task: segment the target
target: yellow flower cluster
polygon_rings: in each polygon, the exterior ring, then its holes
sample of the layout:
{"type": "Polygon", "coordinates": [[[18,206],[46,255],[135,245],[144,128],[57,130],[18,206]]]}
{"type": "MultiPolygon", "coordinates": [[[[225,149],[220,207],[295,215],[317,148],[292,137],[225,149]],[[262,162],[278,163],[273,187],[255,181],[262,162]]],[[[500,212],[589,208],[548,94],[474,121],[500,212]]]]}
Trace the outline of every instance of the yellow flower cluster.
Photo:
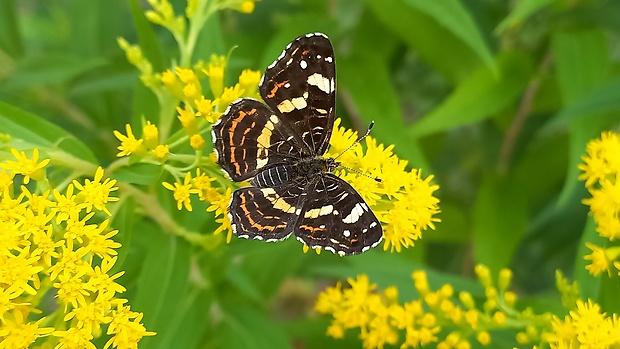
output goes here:
{"type": "Polygon", "coordinates": [[[112,239],[119,231],[109,229],[109,220],[94,219],[96,213],[110,214],[107,204],[119,199],[109,195],[116,190],[115,181],[103,177],[105,171],[99,166],[93,180],[77,181],[68,184],[65,190],[58,188],[48,188],[49,183],[46,177],[46,167],[50,159],[39,161],[39,151],[35,147],[30,158],[25,152],[11,150],[15,160],[0,162],[0,279],[0,348],[27,348],[40,337],[46,337],[44,341],[47,348],[95,348],[91,340],[102,335],[102,325],[107,325],[106,334],[111,337],[104,347],[135,348],[142,337],[156,334],[146,330],[141,323],[142,314],[132,311],[126,300],[118,297],[126,289],[115,281],[124,273],[110,273],[117,260],[117,250],[121,245],[112,239]],[[45,294],[54,294],[59,306],[51,306],[42,300],[45,294]],[[36,190],[33,192],[31,180],[36,181],[36,190]],[[31,185],[16,186],[21,182],[31,185]]]}
{"type": "MultiPolygon", "coordinates": [[[[587,145],[587,155],[582,157],[585,163],[578,166],[583,172],[578,179],[585,180],[585,186],[593,197],[582,200],[584,204],[590,206],[590,214],[594,217],[599,235],[612,241],[620,239],[620,135],[612,131],[602,133],[601,138],[590,141],[587,145]]],[[[585,245],[593,252],[584,258],[592,262],[587,268],[592,275],[597,276],[604,272],[611,276],[612,269],[620,270],[620,247],[600,247],[594,244],[589,243],[585,245]]]]}
{"type": "Polygon", "coordinates": [[[314,309],[318,312],[333,315],[333,320],[326,333],[335,338],[342,338],[347,329],[359,328],[364,349],[382,348],[387,344],[393,345],[401,342],[401,348],[416,348],[432,345],[440,349],[456,348],[461,349],[471,348],[473,338],[482,345],[489,345],[492,341],[490,331],[508,327],[509,322],[512,328],[522,328],[515,338],[521,343],[531,343],[540,341],[542,330],[550,321],[551,314],[535,315],[530,308],[520,312],[513,308],[517,298],[513,292],[507,290],[513,273],[507,269],[502,270],[496,285],[492,283],[489,269],[479,264],[475,270],[479,280],[485,290],[485,300],[476,302],[469,292],[460,292],[456,297],[454,289],[450,284],[445,284],[435,291],[430,290],[426,273],[422,271],[415,271],[412,276],[419,298],[402,304],[398,303],[398,290],[394,287],[389,287],[382,292],[376,292],[377,285],[369,283],[367,275],[360,275],[355,279],[348,279],[349,289],[339,284],[320,293],[314,309]],[[404,340],[399,340],[400,333],[404,331],[404,340]]]}
{"type": "Polygon", "coordinates": [[[159,139],[159,132],[157,126],[147,121],[143,128],[143,134],[142,138],[138,139],[135,136],[130,125],[126,123],[126,135],[124,135],[118,131],[114,131],[114,135],[122,142],[117,148],[119,150],[118,157],[128,156],[134,154],[136,156],[143,157],[149,155],[161,161],[165,161],[169,152],[169,146],[164,144],[160,144],[159,139]]]}
{"type": "Polygon", "coordinates": [[[227,231],[227,242],[230,242],[232,238],[232,230],[230,221],[227,213],[227,208],[232,196],[232,188],[226,188],[218,189],[210,184],[217,179],[208,176],[197,167],[195,177],[191,177],[191,173],[187,172],[182,184],[177,182],[171,184],[166,182],[162,183],[165,188],[171,190],[177,203],[177,207],[180,211],[184,207],[187,211],[192,211],[191,196],[193,194],[197,195],[199,200],[210,204],[206,212],[214,212],[216,223],[220,224],[213,234],[218,234],[223,231],[227,231]]]}
{"type": "Polygon", "coordinates": [[[576,309],[570,312],[564,319],[554,316],[552,322],[553,332],[543,334],[543,338],[544,342],[548,343],[552,349],[575,348],[616,348],[620,347],[620,322],[617,314],[609,316],[601,312],[600,306],[591,300],[584,301],[578,300],[576,309]]]}
{"type": "Polygon", "coordinates": [[[368,204],[381,222],[384,229],[384,250],[388,250],[400,252],[402,248],[413,246],[415,241],[421,238],[423,231],[429,228],[435,229],[434,222],[440,222],[439,218],[434,217],[439,211],[439,199],[432,195],[439,187],[431,183],[433,175],[423,178],[420,170],[406,170],[407,161],[400,159],[393,154],[393,146],[386,147],[371,137],[365,137],[366,150],[359,143],[354,144],[358,137],[356,133],[341,126],[340,119],[336,119],[334,129],[330,142],[331,147],[328,152],[328,156],[337,157],[344,167],[338,170],[337,174],[353,186],[361,195],[368,204]],[[347,171],[348,167],[356,171],[347,171]]]}

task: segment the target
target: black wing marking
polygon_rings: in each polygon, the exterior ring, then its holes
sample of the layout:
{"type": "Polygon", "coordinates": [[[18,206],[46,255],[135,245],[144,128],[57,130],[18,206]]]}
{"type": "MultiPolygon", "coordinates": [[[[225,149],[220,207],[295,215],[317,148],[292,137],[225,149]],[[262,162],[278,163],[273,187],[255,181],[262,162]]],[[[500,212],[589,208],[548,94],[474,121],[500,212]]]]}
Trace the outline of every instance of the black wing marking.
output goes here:
{"type": "Polygon", "coordinates": [[[277,113],[281,114],[283,118],[302,139],[308,155],[323,155],[327,149],[334,120],[335,96],[335,59],[332,46],[326,35],[319,33],[315,33],[298,37],[287,46],[280,57],[267,68],[261,81],[259,90],[262,97],[269,107],[277,113]]]}

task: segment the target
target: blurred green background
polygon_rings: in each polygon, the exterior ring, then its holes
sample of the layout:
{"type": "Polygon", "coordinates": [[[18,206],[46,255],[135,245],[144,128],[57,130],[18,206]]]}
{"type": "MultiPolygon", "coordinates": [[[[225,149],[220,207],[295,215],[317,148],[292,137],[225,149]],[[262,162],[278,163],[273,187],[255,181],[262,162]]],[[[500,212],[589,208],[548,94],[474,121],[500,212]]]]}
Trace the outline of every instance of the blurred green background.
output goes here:
{"type": "MultiPolygon", "coordinates": [[[[263,70],[292,38],[309,32],[322,31],[332,39],[337,57],[338,114],[347,126],[362,131],[371,119],[376,122],[372,135],[385,145],[395,144],[395,153],[440,185],[441,222],[413,247],[399,254],[382,251],[380,247],[362,255],[344,259],[328,254],[303,254],[297,240],[271,244],[236,239],[218,251],[206,251],[167,234],[152,223],[131,212],[116,224],[125,227],[118,236],[129,253],[121,268],[128,272],[120,279],[135,310],[145,312],[144,324],[159,335],[142,340],[140,348],[361,348],[355,333],[338,342],[324,336],[329,320],[310,311],[318,291],[338,279],[365,273],[382,287],[399,286],[401,302],[416,298],[410,275],[414,269],[428,269],[432,288],[446,282],[480,296],[482,289],[471,280],[475,263],[485,263],[495,272],[504,266],[515,270],[514,288],[529,306],[550,311],[560,302],[554,290],[556,268],[581,282],[585,296],[594,297],[618,312],[617,303],[600,293],[600,280],[586,275],[583,242],[598,240],[581,199],[587,195],[577,169],[587,141],[620,126],[620,1],[570,0],[449,0],[435,1],[413,0],[265,0],[257,3],[254,13],[222,12],[208,23],[193,58],[208,60],[211,53],[226,54],[234,45],[226,85],[233,85],[242,69],[263,70]]],[[[0,100],[35,114],[69,131],[86,143],[104,166],[114,160],[118,143],[112,133],[143,116],[152,121],[158,116],[155,97],[139,81],[136,69],[128,64],[115,39],[120,36],[133,43],[158,42],[143,49],[157,72],[171,67],[177,56],[176,46],[168,31],[153,25],[156,42],[135,29],[150,24],[138,20],[147,3],[136,1],[57,1],[0,0],[0,100]]],[[[216,226],[199,205],[192,213],[179,213],[176,218],[189,229],[209,234],[216,226]]],[[[185,1],[175,1],[176,13],[183,13],[185,1]]]]}

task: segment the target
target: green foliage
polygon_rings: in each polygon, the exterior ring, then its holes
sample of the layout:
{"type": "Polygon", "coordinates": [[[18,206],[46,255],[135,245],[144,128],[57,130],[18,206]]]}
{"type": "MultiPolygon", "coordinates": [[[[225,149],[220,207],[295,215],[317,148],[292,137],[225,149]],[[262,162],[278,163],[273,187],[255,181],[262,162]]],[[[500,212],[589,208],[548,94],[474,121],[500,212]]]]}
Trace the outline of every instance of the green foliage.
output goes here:
{"type": "MultiPolygon", "coordinates": [[[[338,341],[325,337],[326,320],[310,314],[317,291],[332,281],[365,273],[381,287],[398,286],[401,301],[417,297],[410,275],[414,269],[428,269],[431,285],[449,284],[480,297],[482,290],[469,279],[475,263],[484,263],[495,273],[506,266],[515,270],[514,287],[533,303],[544,303],[554,285],[554,270],[561,268],[581,286],[581,296],[598,300],[607,312],[620,310],[617,279],[594,278],[585,271],[585,242],[601,243],[581,201],[587,195],[577,178],[587,142],[605,130],[620,128],[620,2],[599,0],[443,1],[396,0],[364,1],[265,0],[257,3],[254,13],[222,12],[208,21],[197,42],[193,58],[208,61],[210,53],[226,55],[233,46],[226,78],[232,81],[244,67],[262,71],[291,39],[306,32],[324,31],[335,45],[338,71],[338,114],[347,126],[361,130],[374,119],[373,135],[383,144],[395,144],[395,153],[426,174],[433,174],[440,189],[441,223],[415,246],[399,254],[382,251],[380,247],[360,256],[342,258],[327,254],[303,254],[297,241],[268,244],[234,238],[228,246],[220,235],[196,244],[196,237],[169,234],[172,229],[145,218],[132,198],[120,201],[113,224],[122,246],[117,267],[127,273],[120,279],[135,310],[143,312],[145,327],[158,335],[142,339],[140,348],[293,348],[299,340],[305,348],[334,347],[361,348],[356,338],[338,341]]],[[[139,45],[156,72],[172,67],[181,58],[171,35],[144,18],[144,1],[73,2],[25,2],[6,0],[0,2],[0,133],[40,146],[56,146],[63,161],[84,163],[84,173],[94,173],[95,166],[115,162],[118,143],[111,133],[129,123],[137,126],[144,117],[153,121],[160,117],[153,94],[140,83],[138,75],[116,43],[117,36],[139,45]]],[[[205,217],[204,208],[195,202],[193,212],[178,212],[169,192],[157,187],[161,207],[171,213],[176,223],[188,230],[210,235],[219,224],[205,217]]],[[[160,165],[136,164],[118,168],[110,175],[121,182],[147,186],[162,180],[160,165]]],[[[555,310],[560,298],[555,296],[548,310],[555,310]]],[[[174,7],[180,14],[186,3],[178,1],[174,7]]]]}

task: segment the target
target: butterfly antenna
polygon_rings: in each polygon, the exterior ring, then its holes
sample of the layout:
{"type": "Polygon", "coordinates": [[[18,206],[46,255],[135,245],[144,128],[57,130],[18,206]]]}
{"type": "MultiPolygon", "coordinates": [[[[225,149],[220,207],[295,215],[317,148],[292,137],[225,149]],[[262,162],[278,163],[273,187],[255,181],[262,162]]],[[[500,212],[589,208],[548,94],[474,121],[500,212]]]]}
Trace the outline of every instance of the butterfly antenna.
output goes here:
{"type": "MultiPolygon", "coordinates": [[[[369,125],[366,132],[361,136],[352,144],[333,159],[335,160],[337,159],[349,150],[355,145],[359,143],[363,140],[369,135],[371,131],[374,126],[374,119],[369,125]]],[[[372,176],[368,174],[355,169],[344,166],[341,166],[341,167],[358,174],[366,177],[371,178],[377,182],[382,182],[382,180],[378,177],[372,176]]]]}

